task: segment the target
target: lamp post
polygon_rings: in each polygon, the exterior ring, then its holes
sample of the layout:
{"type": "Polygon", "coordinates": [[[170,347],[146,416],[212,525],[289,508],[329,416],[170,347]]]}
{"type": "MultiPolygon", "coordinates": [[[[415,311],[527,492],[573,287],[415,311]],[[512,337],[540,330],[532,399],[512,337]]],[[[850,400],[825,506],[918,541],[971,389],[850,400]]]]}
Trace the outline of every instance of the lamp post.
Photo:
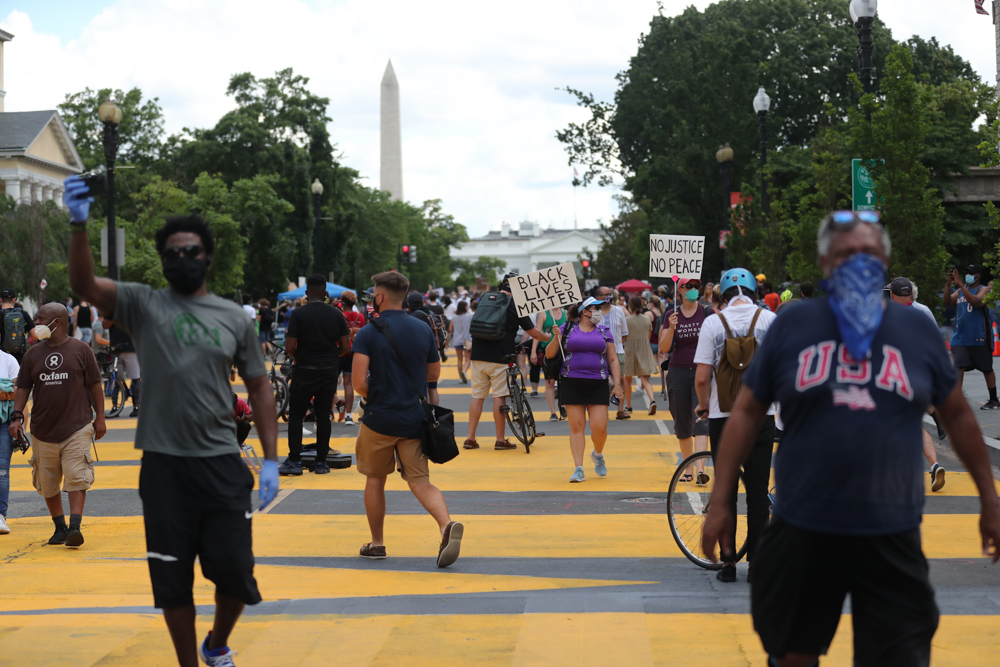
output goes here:
{"type": "MultiPolygon", "coordinates": [[[[731,205],[731,164],[734,157],[734,150],[727,144],[719,148],[716,154],[716,159],[720,165],[723,196],[722,200],[723,206],[723,217],[721,229],[727,246],[730,229],[731,205]]],[[[728,260],[728,250],[726,246],[723,249],[723,271],[728,271],[730,267],[728,260]]]]}
{"type": "Polygon", "coordinates": [[[108,277],[113,280],[119,280],[119,267],[117,261],[117,245],[114,204],[115,194],[115,163],[117,148],[117,128],[122,119],[122,111],[113,100],[107,99],[99,106],[98,115],[104,126],[103,142],[107,171],[107,213],[108,217],[107,242],[108,277]]]}
{"type": "Polygon", "coordinates": [[[326,275],[323,269],[323,261],[321,225],[321,199],[323,192],[323,186],[317,176],[311,186],[311,191],[313,196],[314,214],[315,221],[314,226],[314,271],[322,273],[326,275]]]}
{"type": "Polygon", "coordinates": [[[759,123],[760,156],[761,176],[761,203],[765,227],[769,216],[769,202],[767,196],[767,181],[766,174],[767,152],[767,133],[766,118],[772,101],[765,91],[762,85],[753,101],[753,108],[758,115],[759,123]]]}
{"type": "MultiPolygon", "coordinates": [[[[873,45],[871,35],[872,26],[877,10],[877,0],[852,0],[850,4],[850,14],[854,22],[859,40],[858,54],[859,62],[859,77],[862,83],[864,94],[872,93],[872,59],[873,45]]],[[[869,112],[866,117],[870,123],[871,119],[869,112]]]]}

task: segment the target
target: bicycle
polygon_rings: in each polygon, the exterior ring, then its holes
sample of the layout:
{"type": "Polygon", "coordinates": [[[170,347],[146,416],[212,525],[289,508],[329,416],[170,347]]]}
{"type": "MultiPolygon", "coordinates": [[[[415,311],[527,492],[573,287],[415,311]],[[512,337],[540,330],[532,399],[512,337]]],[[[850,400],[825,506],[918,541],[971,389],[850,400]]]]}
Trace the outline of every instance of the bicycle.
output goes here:
{"type": "MultiPolygon", "coordinates": [[[[714,563],[706,557],[702,549],[702,534],[714,480],[714,462],[710,451],[702,451],[693,454],[680,463],[671,480],[667,498],[667,507],[670,529],[676,543],[687,558],[700,567],[711,570],[721,569],[722,563],[714,563]],[[690,481],[683,480],[684,476],[689,476],[690,481]]],[[[745,555],[747,547],[747,513],[745,481],[741,470],[737,484],[736,543],[739,547],[736,557],[737,562],[745,555]]]]}
{"type": "Polygon", "coordinates": [[[510,402],[505,404],[500,408],[515,438],[525,445],[526,453],[530,453],[530,447],[537,437],[544,436],[544,433],[537,433],[532,411],[528,400],[522,372],[517,362],[517,352],[511,355],[507,355],[503,360],[507,365],[506,378],[510,402]]]}
{"type": "Polygon", "coordinates": [[[242,456],[247,464],[254,472],[259,474],[262,464],[252,445],[245,441],[251,429],[249,422],[245,421],[237,421],[237,437],[240,447],[242,456]]]}
{"type": "Polygon", "coordinates": [[[110,358],[110,366],[104,390],[105,397],[110,398],[112,405],[111,410],[106,413],[106,417],[114,418],[120,415],[124,408],[126,400],[130,398],[131,394],[124,377],[124,373],[119,370],[119,357],[122,350],[116,347],[109,350],[110,358]]]}
{"type": "Polygon", "coordinates": [[[269,378],[275,398],[277,416],[287,422],[289,417],[287,411],[290,399],[288,380],[292,372],[292,361],[285,350],[275,341],[271,341],[272,345],[271,359],[272,363],[269,373],[269,378]]]}

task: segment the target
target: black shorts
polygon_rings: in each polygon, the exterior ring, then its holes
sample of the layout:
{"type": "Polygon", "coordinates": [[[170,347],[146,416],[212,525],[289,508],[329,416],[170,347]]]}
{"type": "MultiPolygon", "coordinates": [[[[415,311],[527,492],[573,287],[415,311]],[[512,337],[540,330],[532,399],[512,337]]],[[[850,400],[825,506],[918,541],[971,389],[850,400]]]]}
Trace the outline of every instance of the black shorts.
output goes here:
{"type": "Polygon", "coordinates": [[[559,378],[559,404],[564,405],[601,405],[608,406],[610,399],[610,388],[608,379],[593,379],[567,378],[559,378]]]}
{"type": "Polygon", "coordinates": [[[262,601],[253,575],[254,559],[252,551],[251,500],[254,478],[238,454],[199,458],[174,456],[152,452],[143,452],[138,489],[143,506],[148,563],[156,608],[182,607],[193,604],[194,560],[198,556],[204,576],[215,584],[218,591],[252,605],[262,601]]]}
{"type": "Polygon", "coordinates": [[[777,657],[792,653],[825,655],[839,624],[846,594],[850,592],[854,640],[854,666],[917,667],[929,665],[931,641],[937,627],[939,614],[928,576],[928,564],[921,550],[920,529],[882,536],[848,536],[828,535],[797,529],[776,516],[762,534],[753,563],[751,604],[754,626],[768,654],[777,657]]]}
{"type": "Polygon", "coordinates": [[[974,370],[986,373],[992,372],[993,368],[993,364],[992,347],[985,345],[978,346],[953,346],[951,349],[955,367],[964,371],[970,371],[974,370]]]}
{"type": "Polygon", "coordinates": [[[545,380],[550,381],[557,381],[562,368],[562,358],[558,353],[554,358],[550,359],[546,358],[542,367],[545,380]]]}
{"type": "Polygon", "coordinates": [[[339,372],[342,374],[348,375],[352,374],[352,370],[354,354],[355,353],[351,352],[346,355],[339,357],[339,372]]]}
{"type": "Polygon", "coordinates": [[[674,433],[678,439],[687,439],[693,436],[709,436],[709,425],[707,420],[698,421],[694,413],[698,400],[695,385],[695,379],[696,369],[671,367],[667,374],[666,385],[670,410],[674,425],[674,433]]]}

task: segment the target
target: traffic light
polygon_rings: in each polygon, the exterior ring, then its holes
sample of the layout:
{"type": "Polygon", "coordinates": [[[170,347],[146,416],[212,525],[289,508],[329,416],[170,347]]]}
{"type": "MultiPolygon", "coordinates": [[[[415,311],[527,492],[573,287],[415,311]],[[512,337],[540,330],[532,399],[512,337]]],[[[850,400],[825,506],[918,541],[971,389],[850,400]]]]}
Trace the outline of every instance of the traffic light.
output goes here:
{"type": "Polygon", "coordinates": [[[584,278],[590,278],[590,259],[583,259],[581,263],[583,271],[584,278]]]}
{"type": "Polygon", "coordinates": [[[408,264],[411,262],[410,257],[411,250],[411,246],[407,245],[400,246],[401,264],[408,264]]]}
{"type": "Polygon", "coordinates": [[[409,248],[409,263],[413,264],[417,264],[417,246],[411,245],[409,248]]]}

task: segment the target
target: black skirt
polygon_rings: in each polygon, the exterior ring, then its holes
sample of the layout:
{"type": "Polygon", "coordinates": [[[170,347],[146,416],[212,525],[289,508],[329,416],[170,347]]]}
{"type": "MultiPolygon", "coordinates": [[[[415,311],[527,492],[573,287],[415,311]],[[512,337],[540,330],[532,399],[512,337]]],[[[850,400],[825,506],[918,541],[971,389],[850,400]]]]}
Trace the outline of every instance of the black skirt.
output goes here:
{"type": "Polygon", "coordinates": [[[567,378],[563,377],[558,380],[559,402],[563,405],[608,405],[610,400],[610,387],[608,379],[595,379],[567,378]]]}

